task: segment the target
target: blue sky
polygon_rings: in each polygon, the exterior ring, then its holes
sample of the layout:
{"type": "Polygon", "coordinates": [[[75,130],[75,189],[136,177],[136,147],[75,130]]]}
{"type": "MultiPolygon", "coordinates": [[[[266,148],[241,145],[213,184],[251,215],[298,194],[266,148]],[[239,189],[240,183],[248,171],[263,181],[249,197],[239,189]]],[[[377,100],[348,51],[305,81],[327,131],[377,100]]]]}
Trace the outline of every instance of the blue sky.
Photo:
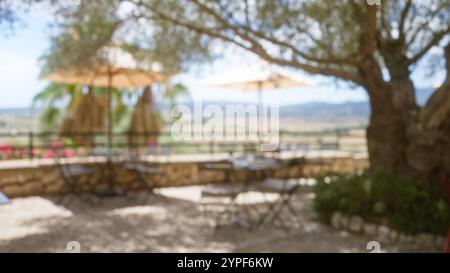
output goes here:
{"type": "MultiPolygon", "coordinates": [[[[22,19],[25,25],[16,29],[13,35],[0,34],[0,91],[2,95],[0,102],[0,108],[27,107],[31,105],[32,97],[48,83],[39,79],[40,68],[38,59],[49,47],[50,30],[48,26],[49,16],[41,11],[23,15],[22,19]]],[[[253,63],[257,60],[250,56],[229,57],[224,60],[218,61],[212,65],[198,69],[194,72],[181,75],[177,79],[187,86],[194,100],[212,100],[257,102],[257,93],[245,93],[238,90],[228,90],[216,89],[205,86],[204,82],[211,78],[220,78],[220,75],[227,75],[253,63]]],[[[262,95],[265,103],[284,105],[316,101],[339,103],[337,102],[368,100],[365,92],[360,89],[351,89],[343,85],[339,87],[334,84],[327,83],[321,78],[313,77],[296,72],[297,76],[313,84],[312,86],[295,89],[267,91],[262,95]]],[[[441,75],[431,78],[425,78],[419,70],[415,75],[414,79],[419,87],[430,87],[443,79],[441,75]]]]}

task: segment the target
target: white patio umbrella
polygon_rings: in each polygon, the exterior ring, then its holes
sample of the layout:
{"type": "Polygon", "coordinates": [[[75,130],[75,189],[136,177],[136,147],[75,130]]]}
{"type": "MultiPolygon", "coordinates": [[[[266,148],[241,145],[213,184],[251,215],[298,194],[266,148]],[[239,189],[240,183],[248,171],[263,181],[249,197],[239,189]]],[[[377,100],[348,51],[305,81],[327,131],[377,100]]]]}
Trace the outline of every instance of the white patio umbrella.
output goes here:
{"type": "MultiPolygon", "coordinates": [[[[248,74],[254,74],[250,75],[249,79],[246,79],[238,81],[234,81],[211,83],[206,84],[207,86],[221,89],[225,89],[240,90],[246,92],[258,92],[258,106],[261,106],[263,105],[262,92],[268,90],[284,89],[302,87],[311,86],[311,84],[305,81],[294,79],[280,72],[274,70],[262,69],[258,65],[256,70],[247,71],[248,74]],[[254,72],[258,73],[255,77],[254,72]]],[[[260,108],[258,107],[258,131],[258,135],[260,135],[261,122],[260,117],[260,108]]],[[[246,76],[246,74],[243,70],[240,74],[246,76]]]]}
{"type": "Polygon", "coordinates": [[[259,105],[262,105],[262,92],[268,90],[284,89],[301,87],[312,86],[308,82],[295,79],[276,71],[268,71],[270,72],[264,71],[257,76],[251,78],[238,81],[221,82],[205,84],[208,85],[206,86],[223,89],[227,89],[240,90],[246,92],[258,92],[258,101],[259,105]]]}

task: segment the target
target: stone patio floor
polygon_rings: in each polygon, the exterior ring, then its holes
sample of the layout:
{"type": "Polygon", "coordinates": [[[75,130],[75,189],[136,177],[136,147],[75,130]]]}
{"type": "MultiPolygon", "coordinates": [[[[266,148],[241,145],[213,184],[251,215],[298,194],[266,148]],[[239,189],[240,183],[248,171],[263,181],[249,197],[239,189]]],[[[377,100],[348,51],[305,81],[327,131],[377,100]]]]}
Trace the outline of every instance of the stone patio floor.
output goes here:
{"type": "MultiPolygon", "coordinates": [[[[51,199],[39,197],[19,198],[13,200],[11,204],[0,206],[0,252],[64,252],[68,242],[75,241],[80,243],[82,252],[364,252],[369,252],[366,248],[367,243],[375,239],[367,236],[351,234],[321,224],[316,220],[312,207],[313,194],[310,187],[305,186],[296,194],[293,204],[305,221],[305,227],[291,229],[289,233],[274,225],[266,225],[253,231],[237,226],[224,227],[215,231],[201,210],[200,197],[200,186],[192,187],[160,189],[149,197],[136,195],[133,201],[122,198],[107,199],[100,206],[88,207],[77,201],[66,207],[57,206],[51,199]]],[[[406,244],[386,245],[381,244],[381,249],[385,252],[408,252],[419,251],[415,246],[406,244]]],[[[243,197],[242,201],[257,202],[260,197],[255,195],[243,197]]]]}

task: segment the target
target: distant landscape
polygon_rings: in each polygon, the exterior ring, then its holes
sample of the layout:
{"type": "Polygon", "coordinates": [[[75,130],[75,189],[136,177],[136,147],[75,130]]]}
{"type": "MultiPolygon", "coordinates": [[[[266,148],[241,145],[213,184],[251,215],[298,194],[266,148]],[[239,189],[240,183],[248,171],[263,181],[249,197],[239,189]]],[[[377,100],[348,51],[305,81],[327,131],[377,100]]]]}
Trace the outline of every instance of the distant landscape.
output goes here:
{"type": "MultiPolygon", "coordinates": [[[[367,124],[370,114],[370,107],[367,101],[359,102],[330,103],[320,102],[314,102],[283,106],[280,109],[280,126],[282,130],[299,131],[315,131],[339,129],[352,128],[364,128],[367,124]]],[[[28,108],[12,108],[10,109],[0,109],[0,132],[23,131],[39,131],[39,117],[41,110],[28,108]]],[[[424,105],[426,101],[432,93],[433,89],[419,89],[417,92],[417,101],[419,105],[424,105]]],[[[214,104],[218,104],[224,106],[225,102],[216,102],[210,101],[202,103],[203,105],[214,104]]],[[[167,107],[158,106],[163,111],[168,111],[167,107]]],[[[243,103],[235,102],[235,104],[243,104],[245,105],[249,103],[243,103]]],[[[229,102],[225,104],[234,104],[229,102]]]]}

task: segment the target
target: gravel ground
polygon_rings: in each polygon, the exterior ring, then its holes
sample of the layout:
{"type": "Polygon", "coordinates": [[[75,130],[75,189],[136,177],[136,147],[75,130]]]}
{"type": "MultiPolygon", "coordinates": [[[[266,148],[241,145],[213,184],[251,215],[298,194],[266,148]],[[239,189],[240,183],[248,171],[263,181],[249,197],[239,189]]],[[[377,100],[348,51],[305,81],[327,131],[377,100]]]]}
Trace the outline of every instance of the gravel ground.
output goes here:
{"type": "MultiPolygon", "coordinates": [[[[94,207],[89,207],[76,200],[70,205],[59,206],[51,199],[36,197],[14,199],[11,204],[0,206],[0,252],[64,252],[69,241],[76,241],[80,243],[82,252],[369,252],[366,248],[367,243],[375,238],[351,234],[333,229],[317,222],[311,209],[311,201],[314,197],[309,188],[302,189],[295,197],[293,204],[305,223],[304,228],[293,227],[288,233],[277,225],[267,225],[252,231],[240,226],[229,226],[216,230],[211,227],[211,218],[205,217],[201,210],[199,186],[182,188],[158,190],[154,195],[136,195],[132,200],[121,198],[109,199],[94,207]]],[[[410,245],[381,245],[383,252],[404,252],[419,251],[410,245]]],[[[247,196],[240,201],[257,202],[259,197],[247,196]]],[[[287,214],[283,219],[293,219],[287,214]]],[[[260,204],[257,208],[265,208],[260,204]]]]}

